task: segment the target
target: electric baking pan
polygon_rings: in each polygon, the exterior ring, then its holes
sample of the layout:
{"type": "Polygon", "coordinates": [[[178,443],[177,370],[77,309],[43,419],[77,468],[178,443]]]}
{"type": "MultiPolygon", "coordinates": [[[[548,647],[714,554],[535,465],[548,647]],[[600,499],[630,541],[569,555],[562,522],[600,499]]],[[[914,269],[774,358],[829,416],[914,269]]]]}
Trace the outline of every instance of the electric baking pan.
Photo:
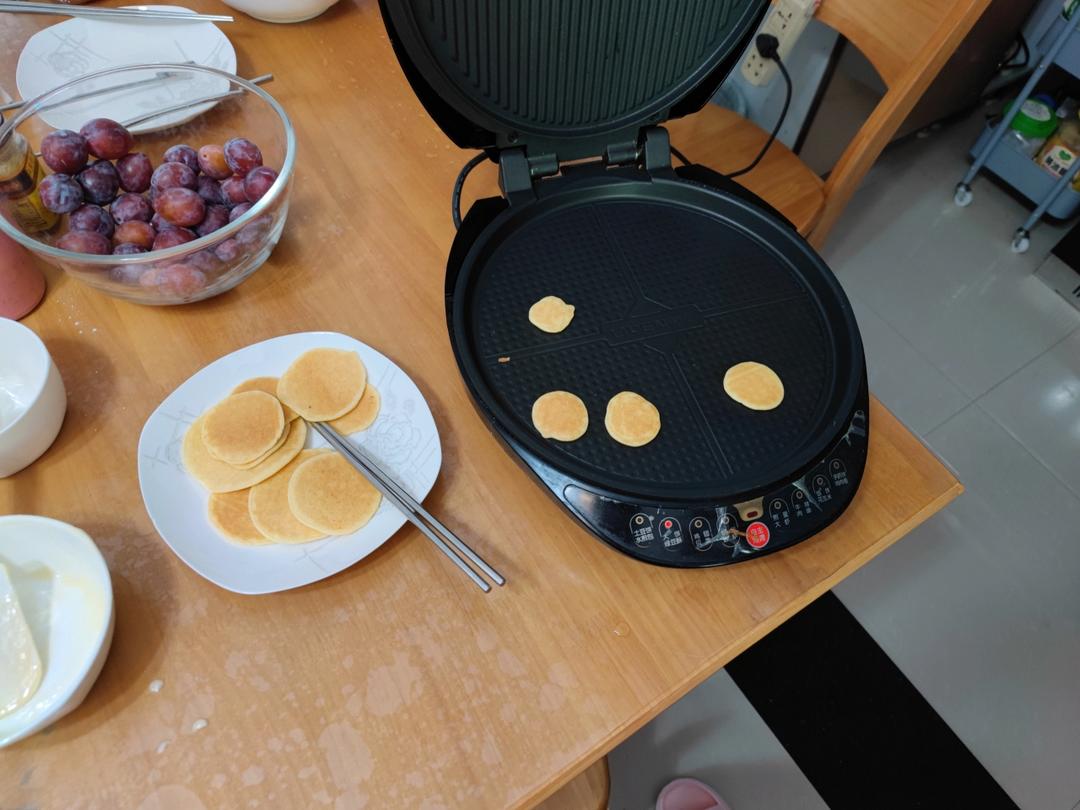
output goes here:
{"type": "Polygon", "coordinates": [[[700,109],[729,71],[756,27],[765,4],[748,0],[713,3],[510,2],[383,0],[383,13],[395,48],[413,88],[446,133],[459,145],[484,149],[499,163],[502,196],[478,201],[468,212],[450,251],[445,285],[448,325],[455,358],[478,410],[505,444],[568,511],[603,541],[639,559],[664,565],[704,567],[751,559],[808,539],[838,517],[855,495],[866,462],[868,392],[861,339],[849,303],[830,269],[781,215],[735,183],[702,166],[673,167],[664,120],[700,109]],[[639,392],[659,408],[663,425],[657,438],[641,448],[619,445],[603,429],[608,399],[623,389],[639,392]],[[564,443],[542,439],[531,423],[532,402],[548,390],[572,390],[587,404],[591,427],[581,439],[564,443]],[[725,395],[722,382],[726,369],[748,359],[774,368],[785,384],[785,400],[773,411],[751,411],[725,395]],[[574,321],[559,335],[539,331],[526,318],[532,302],[555,294],[576,305],[574,321]]]}

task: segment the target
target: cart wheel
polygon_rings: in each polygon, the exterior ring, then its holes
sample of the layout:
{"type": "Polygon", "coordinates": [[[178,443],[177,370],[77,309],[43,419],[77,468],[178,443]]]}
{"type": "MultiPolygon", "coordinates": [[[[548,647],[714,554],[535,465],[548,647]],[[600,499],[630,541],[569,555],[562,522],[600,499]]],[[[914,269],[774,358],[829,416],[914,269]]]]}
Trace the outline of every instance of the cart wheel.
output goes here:
{"type": "Polygon", "coordinates": [[[970,205],[973,199],[973,195],[970,186],[960,182],[956,187],[954,195],[954,202],[957,206],[962,208],[970,205]]]}
{"type": "Polygon", "coordinates": [[[1030,233],[1021,227],[1015,232],[1011,245],[1012,252],[1019,254],[1026,253],[1030,246],[1030,233]]]}

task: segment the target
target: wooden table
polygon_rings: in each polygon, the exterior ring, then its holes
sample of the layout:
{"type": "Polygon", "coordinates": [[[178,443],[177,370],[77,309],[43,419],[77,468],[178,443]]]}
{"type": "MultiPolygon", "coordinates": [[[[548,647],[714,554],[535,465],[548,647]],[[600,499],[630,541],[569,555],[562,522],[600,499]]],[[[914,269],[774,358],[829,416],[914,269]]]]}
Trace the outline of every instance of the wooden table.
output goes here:
{"type": "MultiPolygon", "coordinates": [[[[840,520],[815,540],[762,560],[711,571],[668,570],[637,563],[597,542],[562,512],[503,451],[472,408],[455,366],[443,325],[442,272],[453,232],[448,211],[450,184],[467,155],[452,147],[417,102],[395,61],[374,2],[345,2],[306,25],[274,26],[238,16],[226,30],[238,49],[241,74],[276,73],[271,90],[290,112],[299,134],[299,159],[288,227],[270,262],[236,291],[197,305],[159,310],[117,302],[50,271],[47,300],[24,322],[40,334],[56,359],[69,393],[68,418],[54,447],[38,463],[0,484],[0,511],[44,514],[79,525],[95,537],[112,570],[118,619],[110,658],[86,702],[67,719],[0,754],[0,806],[55,808],[245,808],[249,807],[498,808],[529,806],[558,788],[754,642],[945,505],[962,490],[951,474],[879,404],[873,404],[870,460],[858,499],[840,520]],[[427,504],[509,577],[508,586],[485,597],[410,526],[360,565],[310,587],[265,597],[244,597],[221,590],[187,569],[155,534],[141,503],[136,478],[136,442],[142,423],[161,399],[188,376],[218,356],[269,336],[317,328],[354,335],[394,357],[424,389],[444,438],[444,467],[427,504]]],[[[5,15],[0,22],[0,80],[11,88],[17,52],[44,18],[5,15]]],[[[199,10],[225,10],[216,2],[193,2],[199,10]]],[[[491,171],[469,187],[488,191],[491,171]]]]}

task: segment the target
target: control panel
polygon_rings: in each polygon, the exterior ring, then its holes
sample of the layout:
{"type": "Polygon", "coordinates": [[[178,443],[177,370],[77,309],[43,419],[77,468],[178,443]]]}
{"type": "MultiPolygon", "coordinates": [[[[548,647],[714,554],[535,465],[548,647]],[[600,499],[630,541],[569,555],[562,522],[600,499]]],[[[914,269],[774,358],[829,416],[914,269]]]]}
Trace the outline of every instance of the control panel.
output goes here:
{"type": "Polygon", "coordinates": [[[561,497],[569,508],[606,542],[631,555],[658,564],[685,567],[705,567],[737,562],[787,547],[809,538],[834,521],[852,500],[862,476],[867,450],[867,419],[865,410],[857,410],[842,438],[804,475],[750,502],[737,504],[711,504],[689,507],[649,506],[627,503],[595,494],[572,483],[565,486],[561,497]]]}

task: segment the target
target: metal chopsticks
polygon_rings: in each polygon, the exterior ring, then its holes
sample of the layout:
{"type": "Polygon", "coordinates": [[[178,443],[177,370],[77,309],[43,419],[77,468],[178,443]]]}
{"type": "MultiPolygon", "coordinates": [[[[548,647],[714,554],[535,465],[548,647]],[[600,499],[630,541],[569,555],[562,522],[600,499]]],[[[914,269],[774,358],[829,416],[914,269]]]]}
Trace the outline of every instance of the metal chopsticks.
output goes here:
{"type": "MultiPolygon", "coordinates": [[[[125,127],[132,127],[155,118],[205,103],[220,101],[235,96],[242,95],[245,90],[238,88],[226,92],[183,101],[179,104],[157,110],[122,122],[125,127]]],[[[271,72],[253,78],[247,81],[257,85],[270,81],[275,77],[271,72]]]]}
{"type": "Polygon", "coordinates": [[[363,450],[348,442],[329,425],[322,422],[311,422],[312,426],[333,448],[339,452],[389,501],[395,506],[484,592],[490,592],[491,586],[449,547],[451,546],[463,555],[496,584],[501,586],[505,584],[505,578],[500,574],[433,516],[375,463],[363,450]]]}
{"type": "Polygon", "coordinates": [[[234,17],[225,15],[201,14],[142,8],[114,8],[81,6],[51,3],[0,0],[0,12],[7,12],[78,17],[90,19],[115,20],[131,20],[148,19],[181,22],[203,21],[216,22],[234,22],[234,17]]]}
{"type": "MultiPolygon", "coordinates": [[[[108,86],[87,91],[41,107],[38,112],[43,112],[89,98],[114,92],[124,91],[169,79],[178,79],[187,80],[191,78],[191,74],[182,74],[177,71],[157,71],[153,77],[122,84],[108,86]]],[[[28,102],[25,100],[16,100],[0,106],[0,112],[5,112],[23,107],[28,102]]]]}

